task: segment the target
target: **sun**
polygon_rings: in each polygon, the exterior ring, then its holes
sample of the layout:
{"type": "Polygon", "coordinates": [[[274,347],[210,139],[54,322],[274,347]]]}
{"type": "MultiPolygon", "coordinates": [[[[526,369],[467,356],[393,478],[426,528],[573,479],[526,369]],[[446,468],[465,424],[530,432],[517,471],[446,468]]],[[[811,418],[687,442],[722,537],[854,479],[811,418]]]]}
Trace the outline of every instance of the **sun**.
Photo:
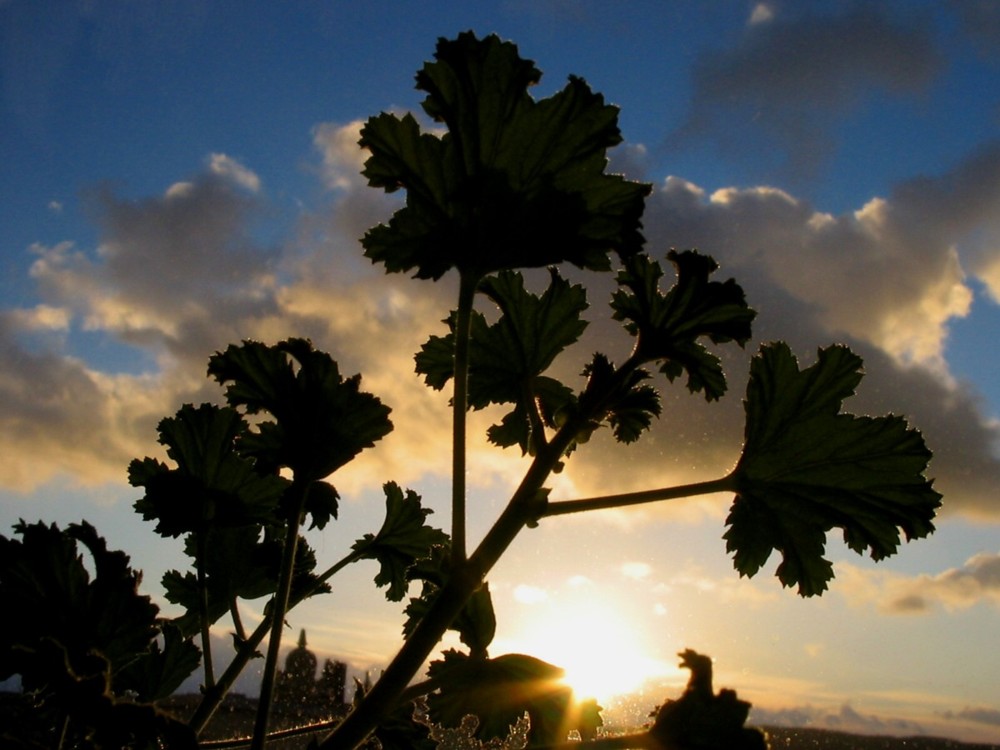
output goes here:
{"type": "Polygon", "coordinates": [[[651,657],[644,647],[645,638],[608,601],[574,601],[571,606],[547,609],[546,617],[523,623],[517,644],[527,653],[565,669],[564,682],[572,688],[577,699],[593,698],[599,702],[638,691],[648,679],[664,675],[669,670],[664,663],[651,657]]]}

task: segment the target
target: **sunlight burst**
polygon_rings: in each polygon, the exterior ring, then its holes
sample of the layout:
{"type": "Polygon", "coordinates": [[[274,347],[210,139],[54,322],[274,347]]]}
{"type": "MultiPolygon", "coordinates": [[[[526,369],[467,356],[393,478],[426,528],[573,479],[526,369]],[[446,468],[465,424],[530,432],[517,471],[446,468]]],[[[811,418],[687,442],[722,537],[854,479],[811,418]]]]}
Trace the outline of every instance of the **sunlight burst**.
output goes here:
{"type": "Polygon", "coordinates": [[[646,681],[672,671],[667,665],[649,656],[640,635],[616,609],[607,602],[578,602],[570,607],[560,607],[543,620],[526,623],[518,640],[526,653],[531,653],[565,670],[564,682],[572,688],[577,699],[595,698],[599,702],[639,690],[646,681]]]}

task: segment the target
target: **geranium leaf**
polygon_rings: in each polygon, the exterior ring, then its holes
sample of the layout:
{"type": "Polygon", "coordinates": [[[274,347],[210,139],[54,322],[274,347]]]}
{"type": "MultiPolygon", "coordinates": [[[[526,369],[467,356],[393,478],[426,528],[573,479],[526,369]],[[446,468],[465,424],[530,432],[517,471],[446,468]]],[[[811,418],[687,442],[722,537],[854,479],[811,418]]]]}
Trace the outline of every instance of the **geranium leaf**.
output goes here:
{"type": "Polygon", "coordinates": [[[511,726],[527,712],[530,718],[532,744],[553,744],[564,740],[569,728],[565,723],[572,700],[572,690],[560,681],[564,670],[536,658],[521,654],[507,654],[491,659],[471,657],[453,650],[444,653],[444,659],[432,662],[427,674],[442,687],[428,697],[429,715],[435,722],[444,726],[457,726],[466,715],[473,715],[479,719],[478,735],[484,743],[493,738],[505,738],[511,726]]]}
{"type": "MultiPolygon", "coordinates": [[[[323,479],[390,432],[389,410],[376,396],[360,391],[360,374],[344,380],[337,364],[327,353],[316,351],[306,339],[289,339],[274,346],[248,341],[216,354],[210,359],[209,374],[221,384],[227,384],[226,397],[232,406],[243,406],[249,413],[268,412],[275,420],[265,422],[241,441],[242,450],[256,459],[263,469],[291,468],[299,481],[312,481],[323,479]]],[[[331,497],[327,491],[312,524],[322,526],[334,513],[329,501],[331,497]]]]}
{"type": "Polygon", "coordinates": [[[120,691],[131,690],[136,693],[140,701],[149,702],[157,701],[172,695],[189,675],[200,665],[201,653],[191,640],[186,639],[180,628],[167,621],[161,628],[163,643],[162,649],[157,641],[153,641],[148,650],[121,672],[116,680],[116,688],[120,691]]]}
{"type": "Polygon", "coordinates": [[[608,270],[608,251],[629,255],[641,247],[640,220],[649,186],[604,173],[607,149],[621,142],[616,107],[608,105],[580,79],[572,77],[563,91],[537,102],[527,92],[541,75],[531,62],[520,58],[516,46],[490,35],[481,41],[468,31],[454,40],[439,40],[434,62],[427,63],[417,76],[417,88],[426,92],[423,109],[449,129],[444,135],[421,133],[414,117],[384,114],[371,118],[362,129],[360,145],[372,151],[363,171],[372,186],[392,191],[404,187],[408,201],[387,224],[372,228],[363,239],[366,257],[385,264],[388,271],[414,271],[419,278],[438,279],[452,267],[477,279],[496,270],[546,266],[567,261],[584,268],[608,270]]]}
{"type": "Polygon", "coordinates": [[[158,631],[156,619],[158,609],[148,597],[137,593],[141,575],[129,567],[129,558],[122,552],[109,550],[94,528],[85,522],[61,530],[55,525],[21,523],[13,528],[20,539],[8,539],[0,534],[0,599],[10,615],[0,618],[0,681],[20,673],[25,690],[43,690],[63,677],[66,668],[84,669],[93,654],[98,654],[108,663],[111,677],[149,648],[158,631]],[[40,657],[44,643],[55,644],[66,653],[61,666],[53,674],[46,660],[40,657]],[[93,576],[84,563],[83,552],[89,554],[93,576]]]}
{"type": "Polygon", "coordinates": [[[203,531],[211,526],[236,526],[272,522],[281,497],[289,483],[281,477],[259,473],[253,461],[236,452],[236,443],[248,436],[246,421],[233,409],[204,404],[199,407],[184,405],[174,417],[162,420],[158,426],[161,444],[166,445],[168,456],[178,464],[175,469],[151,458],[133,460],[129,467],[129,480],[132,486],[145,488],[145,496],[133,505],[144,519],[157,521],[156,532],[164,536],[178,536],[195,531],[203,531]]]}
{"type": "Polygon", "coordinates": [[[374,582],[379,586],[388,586],[386,596],[389,601],[399,601],[405,596],[409,582],[408,572],[417,560],[429,556],[433,547],[448,543],[448,536],[443,532],[425,524],[425,520],[433,511],[422,506],[420,496],[411,490],[404,492],[395,482],[388,482],[383,487],[386,497],[386,517],[378,534],[366,534],[351,547],[364,559],[376,559],[381,565],[374,582]]]}
{"type": "Polygon", "coordinates": [[[747,415],[744,451],[733,476],[739,490],[727,521],[727,550],[734,553],[735,566],[741,575],[754,575],[776,549],[783,557],[776,574],[785,586],[797,585],[801,596],[821,594],[833,576],[832,565],[823,557],[827,531],[841,527],[846,544],[859,554],[868,550],[875,561],[896,553],[902,531],[907,540],[924,537],[935,530],[932,522],[941,497],[923,475],[931,455],[919,433],[898,416],[862,417],[839,413],[843,399],[851,395],[861,378],[861,359],[843,345],[820,349],[817,362],[801,371],[786,344],[767,344],[753,360],[745,405],[747,415]]]}
{"type": "Polygon", "coordinates": [[[581,443],[586,442],[594,428],[603,421],[607,421],[618,441],[626,443],[635,442],[661,412],[660,396],[656,389],[642,382],[650,378],[649,373],[640,367],[632,371],[619,383],[615,383],[617,372],[614,366],[606,356],[597,352],[582,373],[588,378],[587,386],[579,401],[585,405],[598,398],[603,405],[601,412],[593,415],[593,426],[584,431],[576,440],[581,443]]]}
{"type": "Polygon", "coordinates": [[[715,260],[694,251],[671,252],[667,255],[677,268],[677,282],[666,294],[659,290],[659,281],[663,274],[659,263],[641,254],[625,259],[617,280],[620,288],[613,294],[612,305],[615,319],[624,321],[626,330],[637,338],[637,355],[644,361],[660,361],[660,370],[672,381],[684,372],[688,375],[687,387],[693,393],[701,391],[709,401],[719,399],[725,392],[727,387],[720,361],[698,340],[704,337],[717,344],[734,341],[743,346],[751,335],[751,323],[756,313],[747,306],[743,290],[731,279],[725,282],[709,281],[709,277],[717,268],[715,260]]]}

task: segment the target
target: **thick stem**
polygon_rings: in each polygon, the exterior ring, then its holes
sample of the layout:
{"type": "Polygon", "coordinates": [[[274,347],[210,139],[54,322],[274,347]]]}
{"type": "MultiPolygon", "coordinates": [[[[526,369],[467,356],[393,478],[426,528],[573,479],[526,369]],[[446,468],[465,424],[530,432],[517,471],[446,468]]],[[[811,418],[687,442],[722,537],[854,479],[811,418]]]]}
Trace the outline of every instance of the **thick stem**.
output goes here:
{"type": "Polygon", "coordinates": [[[319,746],[320,750],[349,749],[358,746],[378,724],[385,714],[398,704],[408,684],[440,641],[449,626],[520,531],[537,516],[537,498],[544,482],[572,440],[578,426],[574,423],[563,428],[544,449],[538,453],[508,505],[468,560],[452,570],[449,578],[428,611],[365,698],[319,746]]]}
{"type": "Polygon", "coordinates": [[[463,273],[460,277],[460,285],[455,327],[453,414],[452,509],[452,531],[451,538],[452,560],[457,564],[465,560],[466,553],[466,429],[468,405],[468,379],[471,321],[475,291],[478,284],[478,278],[475,274],[463,273]]]}
{"type": "Polygon", "coordinates": [[[594,510],[608,509],[715,493],[719,492],[736,491],[736,483],[732,474],[719,479],[645,491],[565,501],[550,502],[540,510],[540,518],[594,510]]]}
{"type": "Polygon", "coordinates": [[[210,634],[209,610],[208,601],[208,587],[205,567],[206,547],[206,531],[196,531],[197,576],[199,591],[199,614],[205,687],[207,691],[213,688],[215,683],[210,634]]]}
{"type": "Polygon", "coordinates": [[[289,491],[296,493],[292,502],[293,511],[289,519],[278,585],[272,604],[270,637],[261,686],[251,750],[263,750],[266,738],[279,656],[285,616],[287,611],[294,571],[299,529],[308,486],[294,481],[289,491]]]}

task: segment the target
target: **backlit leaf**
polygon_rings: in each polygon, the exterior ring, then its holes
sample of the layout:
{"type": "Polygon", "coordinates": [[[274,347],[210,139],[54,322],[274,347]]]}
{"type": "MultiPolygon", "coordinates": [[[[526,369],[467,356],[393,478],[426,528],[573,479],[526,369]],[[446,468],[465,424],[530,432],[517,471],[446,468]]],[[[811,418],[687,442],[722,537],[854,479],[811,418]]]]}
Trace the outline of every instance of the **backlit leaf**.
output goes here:
{"type": "Polygon", "coordinates": [[[386,517],[378,534],[366,534],[351,547],[361,554],[361,559],[377,559],[381,568],[374,580],[378,586],[388,586],[386,597],[391,601],[399,601],[405,596],[409,581],[408,572],[416,561],[429,555],[433,547],[447,543],[448,539],[446,533],[425,524],[426,517],[434,511],[421,506],[421,497],[411,490],[404,492],[395,482],[388,482],[383,487],[386,497],[386,517]]]}
{"type": "Polygon", "coordinates": [[[785,586],[797,585],[801,596],[821,594],[833,576],[832,565],[823,557],[827,531],[841,527],[846,544],[859,554],[868,550],[875,561],[896,553],[902,531],[907,540],[930,535],[940,496],[923,474],[931,455],[919,433],[898,416],[862,417],[839,413],[843,399],[852,395],[861,378],[862,360],[842,345],[820,349],[817,362],[802,371],[785,343],[765,345],[752,363],[745,404],[747,419],[743,454],[734,474],[738,492],[727,521],[726,544],[741,575],[754,575],[776,549],[783,557],[776,574],[785,586]]]}
{"type": "Polygon", "coordinates": [[[516,47],[493,36],[480,40],[468,31],[451,40],[439,39],[435,58],[417,74],[417,88],[427,93],[422,106],[431,117],[447,126],[446,134],[421,133],[415,118],[384,113],[369,120],[362,130],[361,145],[372,152],[363,171],[370,185],[392,191],[402,188],[407,191],[406,206],[398,210],[387,225],[374,226],[363,238],[366,256],[393,271],[414,271],[419,278],[438,279],[452,267],[477,279],[496,270],[546,266],[566,261],[598,271],[609,269],[608,251],[629,255],[641,247],[640,220],[649,186],[604,173],[607,149],[622,141],[617,125],[618,108],[608,105],[579,78],[572,77],[563,91],[537,102],[527,92],[541,75],[531,62],[520,58],[516,47]]]}
{"type": "Polygon", "coordinates": [[[129,467],[129,480],[132,486],[145,488],[145,495],[133,505],[144,519],[157,521],[156,532],[164,536],[178,536],[195,531],[203,531],[211,526],[237,526],[273,522],[280,498],[289,484],[283,477],[259,474],[253,462],[236,452],[236,443],[247,436],[247,424],[234,409],[204,404],[199,407],[184,405],[174,417],[162,420],[158,426],[161,444],[166,445],[168,456],[178,464],[173,468],[152,458],[133,460],[129,467]]]}
{"type": "MultiPolygon", "coordinates": [[[[232,345],[210,359],[209,374],[221,384],[227,384],[226,396],[232,406],[242,406],[250,413],[268,412],[275,420],[265,422],[241,441],[241,450],[255,458],[262,467],[276,470],[284,466],[292,469],[298,482],[323,479],[390,432],[389,410],[376,396],[360,391],[360,374],[344,380],[336,362],[326,353],[314,350],[310,342],[303,339],[289,339],[273,346],[246,340],[239,346],[232,345]]],[[[321,512],[313,517],[313,524],[321,527],[333,513],[328,502],[323,504],[321,512]]]]}
{"type": "MultiPolygon", "coordinates": [[[[489,430],[490,440],[501,446],[520,445],[523,452],[534,453],[527,404],[537,406],[548,427],[553,425],[550,417],[574,399],[572,390],[553,379],[542,375],[564,349],[577,341],[588,324],[580,315],[587,309],[586,292],[580,285],[571,285],[553,269],[547,289],[540,296],[527,291],[521,273],[503,272],[483,280],[479,287],[499,308],[501,315],[495,323],[489,325],[481,313],[473,313],[470,339],[469,408],[479,409],[491,404],[515,404],[515,409],[489,430]]],[[[432,336],[416,357],[417,370],[433,388],[440,389],[453,377],[454,315],[447,321],[453,332],[443,337],[432,336]]]]}
{"type": "Polygon", "coordinates": [[[663,273],[659,263],[641,254],[625,259],[617,279],[619,286],[612,299],[615,319],[625,321],[625,329],[637,337],[636,354],[642,361],[657,361],[661,363],[660,370],[672,381],[686,371],[688,389],[693,393],[701,391],[709,401],[718,399],[725,393],[727,386],[719,358],[708,350],[699,340],[703,337],[716,344],[734,341],[743,346],[751,335],[751,323],[756,313],[748,308],[741,287],[732,279],[725,282],[709,281],[709,277],[718,267],[713,259],[694,251],[671,252],[667,255],[677,268],[677,282],[665,295],[658,288],[663,273]]]}

